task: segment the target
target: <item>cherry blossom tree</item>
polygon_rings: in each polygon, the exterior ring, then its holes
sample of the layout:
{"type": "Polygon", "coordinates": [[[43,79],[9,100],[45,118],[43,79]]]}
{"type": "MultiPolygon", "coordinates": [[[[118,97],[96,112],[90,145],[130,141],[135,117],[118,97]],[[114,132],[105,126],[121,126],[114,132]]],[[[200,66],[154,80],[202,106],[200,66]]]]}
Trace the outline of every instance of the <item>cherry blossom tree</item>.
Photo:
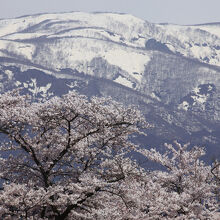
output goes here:
{"type": "Polygon", "coordinates": [[[148,150],[142,149],[140,150],[147,158],[160,164],[166,170],[162,171],[155,171],[151,172],[152,180],[153,181],[148,203],[149,209],[149,217],[153,216],[153,219],[158,216],[158,219],[164,218],[173,219],[215,219],[216,214],[219,210],[220,207],[216,192],[219,188],[211,171],[213,168],[205,164],[200,158],[206,154],[204,148],[195,146],[190,149],[188,144],[182,145],[176,141],[174,145],[169,144],[165,144],[166,152],[162,154],[154,149],[148,150]]]}
{"type": "Polygon", "coordinates": [[[84,96],[71,92],[61,98],[55,97],[45,102],[33,102],[29,96],[22,96],[16,91],[12,91],[5,94],[0,95],[0,133],[1,137],[0,162],[0,175],[2,188],[0,192],[0,217],[6,219],[117,219],[213,219],[219,208],[217,195],[218,189],[219,168],[217,164],[212,167],[205,164],[200,158],[205,153],[204,149],[197,147],[189,149],[187,145],[180,145],[177,141],[174,145],[166,145],[167,151],[163,154],[153,149],[149,150],[140,148],[131,142],[131,135],[143,134],[143,130],[149,126],[140,112],[133,107],[126,107],[108,98],[99,98],[95,97],[89,100],[84,96]],[[135,159],[130,159],[128,155],[131,151],[135,151],[145,156],[147,160],[155,161],[165,168],[161,170],[147,170],[141,167],[135,159]]]}
{"type": "Polygon", "coordinates": [[[61,98],[55,97],[47,101],[39,103],[32,103],[30,97],[25,96],[21,96],[15,91],[0,96],[0,132],[6,138],[1,144],[0,176],[3,181],[3,190],[0,196],[1,215],[5,217],[28,218],[32,217],[39,219],[49,218],[62,219],[70,218],[79,219],[88,217],[92,218],[96,215],[94,210],[99,210],[103,205],[102,200],[98,199],[104,193],[110,197],[114,194],[105,189],[115,185],[120,181],[124,179],[127,171],[124,171],[122,164],[125,154],[134,149],[134,145],[128,140],[128,135],[135,133],[141,133],[140,128],[146,127],[147,125],[139,111],[132,108],[126,108],[110,99],[98,98],[94,97],[89,102],[86,97],[73,92],[66,95],[61,98]]]}

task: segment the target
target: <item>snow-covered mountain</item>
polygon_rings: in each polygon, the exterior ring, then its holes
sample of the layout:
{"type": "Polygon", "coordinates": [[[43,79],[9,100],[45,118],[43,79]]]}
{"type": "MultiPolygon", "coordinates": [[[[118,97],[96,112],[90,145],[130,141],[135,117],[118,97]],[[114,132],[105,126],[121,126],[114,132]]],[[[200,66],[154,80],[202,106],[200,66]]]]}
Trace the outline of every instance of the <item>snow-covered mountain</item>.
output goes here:
{"type": "Polygon", "coordinates": [[[0,20],[0,86],[1,92],[17,87],[22,87],[25,91],[42,98],[54,95],[60,95],[72,89],[76,89],[80,92],[90,95],[109,95],[120,101],[138,105],[143,111],[150,122],[155,125],[149,132],[148,143],[157,144],[155,140],[167,141],[165,140],[179,139],[203,144],[220,152],[219,146],[220,140],[220,23],[185,26],[169,24],[154,24],[126,14],[104,13],[88,13],[74,12],[72,13],[48,14],[41,14],[10,19],[0,20]]]}
{"type": "MultiPolygon", "coordinates": [[[[36,52],[42,49],[47,49],[49,43],[50,51],[54,57],[56,52],[59,52],[60,46],[66,50],[60,55],[65,57],[66,62],[74,60],[79,60],[90,61],[94,58],[94,54],[104,56],[107,61],[114,65],[118,65],[118,60],[114,58],[115,53],[120,54],[123,58],[129,56],[134,57],[138,60],[135,64],[131,63],[121,67],[128,72],[135,71],[141,71],[148,60],[142,58],[148,55],[143,51],[147,45],[148,40],[153,39],[161,43],[171,51],[175,53],[180,53],[187,57],[195,58],[204,62],[215,65],[220,65],[220,23],[189,26],[182,26],[167,24],[152,24],[127,14],[99,13],[90,14],[86,13],[76,12],[75,13],[55,14],[45,14],[22,17],[14,19],[0,20],[0,33],[2,50],[7,50],[28,59],[34,59],[35,62],[42,60],[36,52]],[[45,41],[39,45],[35,45],[38,39],[45,41]],[[85,51],[89,49],[89,53],[85,56],[82,46],[85,51]],[[123,44],[128,49],[125,54],[123,44]],[[55,45],[59,47],[52,47],[55,45]]],[[[65,67],[68,63],[62,62],[58,65],[53,62],[50,67],[65,67]]]]}

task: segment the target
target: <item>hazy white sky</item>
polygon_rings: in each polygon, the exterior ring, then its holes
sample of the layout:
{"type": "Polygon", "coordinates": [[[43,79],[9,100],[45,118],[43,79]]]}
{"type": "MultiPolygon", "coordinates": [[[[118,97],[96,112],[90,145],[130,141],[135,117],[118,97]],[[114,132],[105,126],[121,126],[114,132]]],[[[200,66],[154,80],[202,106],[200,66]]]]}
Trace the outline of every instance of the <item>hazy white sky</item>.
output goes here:
{"type": "Polygon", "coordinates": [[[0,0],[0,18],[8,18],[31,14],[47,12],[62,12],[77,11],[92,12],[96,11],[107,12],[120,12],[132,14],[140,18],[144,19],[148,21],[157,23],[162,22],[166,22],[180,24],[193,24],[215,22],[220,22],[220,0],[0,0]]]}

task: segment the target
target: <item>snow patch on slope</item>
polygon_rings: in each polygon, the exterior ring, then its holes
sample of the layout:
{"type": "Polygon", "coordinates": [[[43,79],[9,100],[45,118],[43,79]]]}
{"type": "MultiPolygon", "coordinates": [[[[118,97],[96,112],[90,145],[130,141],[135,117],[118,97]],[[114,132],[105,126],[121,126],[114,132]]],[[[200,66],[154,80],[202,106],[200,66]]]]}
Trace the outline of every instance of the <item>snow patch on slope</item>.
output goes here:
{"type": "Polygon", "coordinates": [[[49,83],[45,86],[37,86],[37,80],[35,78],[31,78],[31,81],[25,82],[16,81],[14,84],[18,87],[22,86],[27,89],[31,94],[32,92],[33,97],[35,97],[39,95],[43,98],[45,98],[49,97],[53,95],[53,93],[50,93],[49,90],[50,89],[52,84],[50,83],[49,83]]]}
{"type": "Polygon", "coordinates": [[[6,70],[5,73],[7,75],[9,80],[13,80],[12,79],[14,75],[14,73],[10,70],[6,70]]]}
{"type": "Polygon", "coordinates": [[[129,80],[124,77],[120,75],[117,79],[114,80],[114,82],[118,83],[127,87],[132,88],[132,84],[129,80]]]}
{"type": "Polygon", "coordinates": [[[140,74],[131,74],[135,72],[140,73],[144,73],[145,66],[150,60],[150,59],[146,54],[136,53],[131,51],[127,51],[120,49],[114,49],[116,50],[111,50],[106,53],[105,53],[104,57],[110,64],[118,66],[123,70],[124,70],[129,73],[134,77],[140,82],[142,77],[142,75],[140,74]]]}
{"type": "Polygon", "coordinates": [[[190,108],[194,106],[200,106],[198,107],[202,110],[205,110],[206,106],[206,104],[209,98],[211,98],[214,93],[215,93],[216,89],[214,84],[200,84],[199,86],[195,88],[185,97],[184,98],[185,100],[181,101],[183,102],[179,104],[178,109],[182,109],[186,111],[190,108]]]}
{"type": "Polygon", "coordinates": [[[182,103],[178,105],[178,109],[181,109],[187,111],[188,110],[190,106],[188,102],[187,101],[183,101],[182,103]]]}

